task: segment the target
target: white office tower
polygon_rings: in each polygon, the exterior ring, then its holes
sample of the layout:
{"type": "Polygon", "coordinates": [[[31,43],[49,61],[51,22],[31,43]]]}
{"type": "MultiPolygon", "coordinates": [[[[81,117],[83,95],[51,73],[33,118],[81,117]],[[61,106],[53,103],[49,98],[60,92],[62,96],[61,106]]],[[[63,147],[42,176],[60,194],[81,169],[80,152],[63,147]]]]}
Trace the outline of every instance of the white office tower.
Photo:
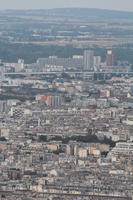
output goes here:
{"type": "Polygon", "coordinates": [[[101,64],[101,57],[99,56],[94,56],[94,67],[99,68],[101,64]]]}
{"type": "Polygon", "coordinates": [[[4,71],[2,67],[0,69],[0,84],[3,80],[4,82],[5,76],[4,75],[4,71]]]}
{"type": "Polygon", "coordinates": [[[94,52],[91,50],[85,50],[84,53],[84,71],[92,71],[94,66],[94,52]]]}
{"type": "Polygon", "coordinates": [[[18,63],[17,68],[18,66],[18,71],[20,71],[24,70],[24,60],[22,59],[18,59],[18,63]]]}

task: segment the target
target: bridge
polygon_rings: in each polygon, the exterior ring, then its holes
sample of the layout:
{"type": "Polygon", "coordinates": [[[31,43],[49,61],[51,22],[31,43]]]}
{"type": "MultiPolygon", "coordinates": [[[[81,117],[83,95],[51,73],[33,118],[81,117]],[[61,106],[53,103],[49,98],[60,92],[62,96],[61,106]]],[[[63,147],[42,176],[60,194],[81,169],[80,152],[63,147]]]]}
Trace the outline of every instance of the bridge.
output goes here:
{"type": "Polygon", "coordinates": [[[105,74],[106,75],[133,75],[133,72],[120,72],[114,71],[116,72],[112,72],[104,71],[106,72],[101,72],[89,71],[91,72],[85,71],[63,71],[61,72],[57,71],[54,71],[50,72],[8,72],[4,73],[5,76],[16,75],[21,75],[25,76],[34,75],[53,75],[64,74],[62,73],[74,75],[77,74],[82,75],[86,74],[84,75],[91,75],[98,74],[101,75],[99,74],[103,75],[105,74]]]}

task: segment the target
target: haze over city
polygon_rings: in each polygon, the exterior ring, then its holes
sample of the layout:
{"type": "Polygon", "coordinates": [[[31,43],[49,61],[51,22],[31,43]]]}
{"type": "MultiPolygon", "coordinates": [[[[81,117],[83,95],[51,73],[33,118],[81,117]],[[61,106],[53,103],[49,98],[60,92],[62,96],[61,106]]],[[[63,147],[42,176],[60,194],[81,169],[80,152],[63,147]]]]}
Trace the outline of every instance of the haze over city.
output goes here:
{"type": "Polygon", "coordinates": [[[15,0],[0,0],[0,9],[44,9],[53,8],[72,7],[82,7],[106,9],[120,10],[133,11],[133,1],[131,0],[121,1],[123,0],[114,0],[110,1],[106,0],[73,0],[75,1],[69,0],[48,0],[50,1],[44,0],[25,0],[21,1],[15,0]]]}
{"type": "Polygon", "coordinates": [[[20,0],[0,0],[0,200],[133,200],[133,0],[20,0]]]}

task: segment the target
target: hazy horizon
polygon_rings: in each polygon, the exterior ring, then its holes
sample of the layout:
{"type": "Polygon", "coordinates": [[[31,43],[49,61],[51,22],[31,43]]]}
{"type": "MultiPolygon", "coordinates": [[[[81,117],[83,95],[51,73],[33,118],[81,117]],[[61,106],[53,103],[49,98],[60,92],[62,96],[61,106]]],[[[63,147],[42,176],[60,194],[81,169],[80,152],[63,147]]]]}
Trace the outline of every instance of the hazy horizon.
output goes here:
{"type": "Polygon", "coordinates": [[[122,0],[114,0],[110,1],[104,0],[48,0],[50,1],[44,0],[24,0],[20,1],[16,0],[4,0],[0,0],[1,6],[0,5],[0,10],[13,9],[43,9],[62,8],[95,8],[102,9],[115,10],[128,11],[132,12],[133,10],[133,1],[131,0],[123,1],[122,3],[122,0]]]}

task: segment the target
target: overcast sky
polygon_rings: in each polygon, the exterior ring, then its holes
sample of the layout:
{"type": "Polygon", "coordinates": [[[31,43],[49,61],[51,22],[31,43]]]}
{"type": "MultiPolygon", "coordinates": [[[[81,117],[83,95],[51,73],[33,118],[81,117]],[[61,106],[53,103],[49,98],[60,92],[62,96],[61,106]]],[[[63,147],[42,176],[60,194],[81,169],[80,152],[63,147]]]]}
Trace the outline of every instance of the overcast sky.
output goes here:
{"type": "Polygon", "coordinates": [[[37,9],[42,8],[40,9],[63,7],[80,7],[97,8],[111,9],[120,10],[124,10],[133,11],[133,0],[0,0],[0,9],[37,9]]]}

